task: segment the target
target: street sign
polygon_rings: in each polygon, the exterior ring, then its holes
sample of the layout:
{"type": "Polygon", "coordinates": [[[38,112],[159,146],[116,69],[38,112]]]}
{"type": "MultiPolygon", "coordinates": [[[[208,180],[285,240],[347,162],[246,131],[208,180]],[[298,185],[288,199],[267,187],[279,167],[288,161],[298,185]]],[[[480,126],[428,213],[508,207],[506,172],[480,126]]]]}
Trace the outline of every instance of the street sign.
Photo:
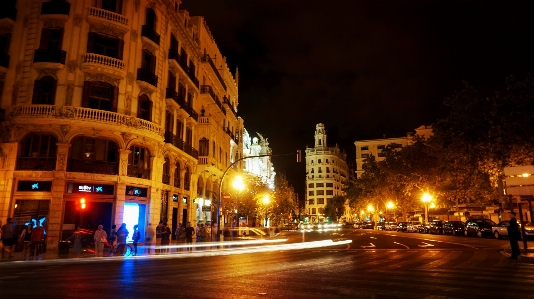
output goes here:
{"type": "Polygon", "coordinates": [[[232,199],[231,198],[230,194],[226,193],[223,195],[223,202],[228,202],[232,199]]]}

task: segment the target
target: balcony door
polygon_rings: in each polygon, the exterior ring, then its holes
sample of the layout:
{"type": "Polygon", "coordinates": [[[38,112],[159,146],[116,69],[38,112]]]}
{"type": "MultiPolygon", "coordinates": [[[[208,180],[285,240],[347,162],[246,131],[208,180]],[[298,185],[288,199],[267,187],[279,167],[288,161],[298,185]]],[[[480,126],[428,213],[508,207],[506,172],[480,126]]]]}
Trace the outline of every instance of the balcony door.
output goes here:
{"type": "Polygon", "coordinates": [[[109,111],[116,112],[118,103],[118,87],[117,87],[105,82],[95,81],[84,81],[84,90],[82,102],[82,107],[88,108],[109,111]]]}

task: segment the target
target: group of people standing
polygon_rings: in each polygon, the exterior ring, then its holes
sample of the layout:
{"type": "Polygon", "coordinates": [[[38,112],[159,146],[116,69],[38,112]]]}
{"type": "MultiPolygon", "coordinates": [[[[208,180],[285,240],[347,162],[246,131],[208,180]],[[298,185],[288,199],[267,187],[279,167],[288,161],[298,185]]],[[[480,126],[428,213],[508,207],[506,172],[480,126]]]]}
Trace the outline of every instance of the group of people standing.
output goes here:
{"type": "Polygon", "coordinates": [[[6,259],[5,253],[8,253],[7,259],[13,258],[14,247],[19,243],[22,245],[23,255],[23,260],[29,260],[32,255],[34,260],[37,259],[44,244],[45,231],[40,222],[41,221],[36,221],[35,228],[33,222],[28,223],[22,232],[17,236],[12,219],[13,218],[8,218],[6,224],[2,225],[0,224],[0,236],[2,243],[2,247],[1,251],[2,259],[6,259]]]}

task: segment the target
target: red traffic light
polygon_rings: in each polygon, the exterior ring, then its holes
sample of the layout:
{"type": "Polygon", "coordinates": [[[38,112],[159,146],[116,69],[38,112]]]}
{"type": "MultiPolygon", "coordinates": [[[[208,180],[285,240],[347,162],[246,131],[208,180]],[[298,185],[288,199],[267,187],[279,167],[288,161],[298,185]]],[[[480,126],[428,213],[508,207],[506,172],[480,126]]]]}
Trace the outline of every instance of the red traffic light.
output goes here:
{"type": "Polygon", "coordinates": [[[86,202],[85,198],[81,198],[80,201],[80,205],[81,209],[85,209],[86,207],[86,202]]]}

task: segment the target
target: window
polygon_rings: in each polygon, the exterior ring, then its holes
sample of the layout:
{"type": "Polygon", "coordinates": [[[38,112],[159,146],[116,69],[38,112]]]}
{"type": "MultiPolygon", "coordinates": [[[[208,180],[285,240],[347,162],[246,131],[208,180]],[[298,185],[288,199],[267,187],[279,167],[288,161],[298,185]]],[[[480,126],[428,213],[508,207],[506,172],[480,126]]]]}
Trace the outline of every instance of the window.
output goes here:
{"type": "Polygon", "coordinates": [[[318,169],[318,173],[322,173],[322,169],[320,166],[318,169]]]}
{"type": "Polygon", "coordinates": [[[333,183],[326,183],[326,187],[333,187],[333,183]]]}
{"type": "Polygon", "coordinates": [[[99,161],[106,162],[118,162],[119,155],[118,150],[116,143],[110,140],[102,139],[81,136],[73,139],[71,143],[70,153],[69,158],[79,160],[99,161]]]}
{"type": "Polygon", "coordinates": [[[311,211],[312,209],[312,215],[315,215],[316,213],[316,208],[312,208],[311,211]]]}
{"type": "Polygon", "coordinates": [[[178,119],[176,119],[176,136],[180,139],[178,140],[183,140],[183,137],[184,125],[182,121],[178,119]]]}
{"type": "Polygon", "coordinates": [[[131,146],[130,148],[129,161],[129,165],[138,166],[147,169],[149,168],[149,164],[150,154],[148,150],[146,148],[138,146],[131,146]]]}
{"type": "Polygon", "coordinates": [[[184,178],[184,189],[186,190],[190,190],[190,173],[189,168],[187,168],[185,169],[184,178]]]}
{"type": "Polygon", "coordinates": [[[4,35],[0,35],[0,66],[7,68],[9,67],[9,48],[10,44],[11,34],[2,34],[4,35]]]}
{"type": "Polygon", "coordinates": [[[324,198],[320,198],[318,199],[317,200],[317,204],[324,204],[324,198]]]}
{"type": "Polygon", "coordinates": [[[186,129],[186,143],[187,145],[192,147],[192,129],[188,127],[186,129]]]}
{"type": "Polygon", "coordinates": [[[318,163],[321,164],[321,159],[318,159],[318,163]]]}
{"type": "Polygon", "coordinates": [[[326,167],[326,173],[330,173],[330,168],[328,167],[326,167]]]}
{"type": "Polygon", "coordinates": [[[333,195],[333,190],[326,190],[326,195],[333,195]]]}
{"type": "Polygon", "coordinates": [[[179,59],[178,55],[179,51],[179,45],[178,41],[174,35],[174,34],[171,33],[170,45],[169,54],[169,59],[174,59],[178,61],[179,59]]]}
{"type": "Polygon", "coordinates": [[[378,155],[378,157],[385,157],[385,154],[381,152],[379,152],[378,155]]]}
{"type": "Polygon", "coordinates": [[[144,49],[142,56],[142,63],[141,67],[144,71],[145,72],[149,74],[155,74],[156,64],[156,57],[149,52],[145,50],[144,49]]]}
{"type": "Polygon", "coordinates": [[[309,199],[308,202],[309,205],[313,205],[314,203],[314,199],[309,199]]]}
{"type": "Polygon", "coordinates": [[[163,166],[162,183],[165,184],[169,184],[170,182],[170,162],[168,157],[165,157],[163,166]]]}
{"type": "Polygon", "coordinates": [[[362,146],[361,149],[363,151],[369,150],[368,146],[362,146]]]}
{"type": "Polygon", "coordinates": [[[378,144],[377,149],[382,150],[385,148],[385,145],[379,145],[378,144]]]}
{"type": "Polygon", "coordinates": [[[111,37],[98,34],[93,32],[89,32],[88,37],[87,49],[87,53],[92,53],[106,56],[122,60],[123,59],[123,55],[124,41],[116,38],[111,37]]]}
{"type": "Polygon", "coordinates": [[[329,162],[329,160],[327,158],[326,161],[327,165],[329,162]]]}
{"type": "Polygon", "coordinates": [[[122,0],[97,0],[97,1],[101,2],[101,8],[105,10],[106,10],[120,14],[122,13],[122,0]]]}
{"type": "Polygon", "coordinates": [[[317,190],[317,195],[324,195],[324,190],[317,190]]]}
{"type": "Polygon", "coordinates": [[[193,107],[193,95],[191,93],[187,93],[187,100],[186,105],[190,107],[193,107]]]}
{"type": "Polygon", "coordinates": [[[24,138],[22,142],[22,152],[20,157],[43,158],[56,158],[56,149],[57,149],[55,136],[50,135],[30,134],[24,138]]]}
{"type": "Polygon", "coordinates": [[[174,178],[174,187],[180,187],[180,186],[181,178],[180,180],[181,172],[180,164],[181,163],[177,162],[175,167],[174,178]]]}
{"type": "Polygon", "coordinates": [[[169,70],[168,73],[168,78],[167,87],[169,90],[176,91],[176,77],[173,72],[169,70]]]}
{"type": "Polygon", "coordinates": [[[149,8],[148,8],[146,12],[146,22],[145,22],[148,27],[154,30],[155,30],[156,22],[156,15],[153,9],[149,8]]]}
{"type": "Polygon", "coordinates": [[[139,97],[138,104],[138,118],[143,119],[149,121],[151,121],[152,111],[152,103],[148,96],[143,94],[139,97]]]}
{"type": "Polygon", "coordinates": [[[307,186],[310,188],[314,188],[314,183],[311,183],[307,186]]]}
{"type": "MultiPolygon", "coordinates": [[[[174,124],[174,116],[172,112],[168,111],[166,111],[165,123],[166,139],[168,138],[169,134],[173,134],[174,124]]],[[[169,143],[173,141],[171,140],[167,140],[164,142],[168,142],[169,143]]]]}
{"type": "Polygon", "coordinates": [[[308,194],[310,196],[314,196],[314,191],[309,191],[308,194]]]}
{"type": "Polygon", "coordinates": [[[391,147],[395,149],[402,148],[402,145],[397,143],[393,143],[392,142],[391,147]]]}
{"type": "Polygon", "coordinates": [[[318,208],[319,215],[320,214],[324,214],[324,208],[318,208]]]}
{"type": "Polygon", "coordinates": [[[54,105],[55,101],[56,86],[57,82],[53,77],[49,76],[45,76],[39,80],[35,80],[33,93],[32,104],[54,105]]]}
{"type": "Polygon", "coordinates": [[[117,112],[118,94],[118,87],[112,85],[104,82],[96,81],[85,81],[84,84],[82,104],[82,107],[117,112]]]}
{"type": "Polygon", "coordinates": [[[364,159],[365,159],[369,158],[369,154],[363,154],[360,156],[364,159]]]}
{"type": "Polygon", "coordinates": [[[209,154],[209,140],[205,137],[200,140],[199,141],[199,156],[208,156],[209,154]]]}
{"type": "Polygon", "coordinates": [[[61,50],[62,44],[63,32],[63,28],[43,28],[41,32],[40,49],[57,50],[61,50]]]}
{"type": "Polygon", "coordinates": [[[324,183],[317,183],[316,186],[317,188],[324,187],[324,183]]]}

